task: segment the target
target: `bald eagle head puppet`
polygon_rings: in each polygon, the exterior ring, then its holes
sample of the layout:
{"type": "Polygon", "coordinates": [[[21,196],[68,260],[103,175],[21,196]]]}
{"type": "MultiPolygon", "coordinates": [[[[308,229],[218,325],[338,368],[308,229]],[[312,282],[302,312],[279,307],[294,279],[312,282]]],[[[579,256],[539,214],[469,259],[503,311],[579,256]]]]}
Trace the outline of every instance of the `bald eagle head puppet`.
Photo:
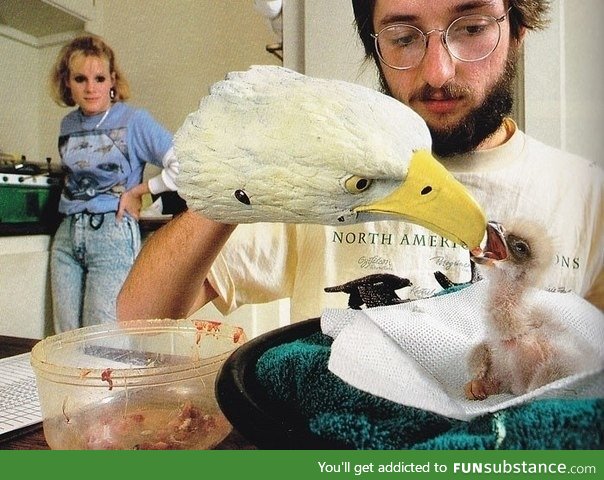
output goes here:
{"type": "Polygon", "coordinates": [[[445,237],[470,248],[478,246],[485,234],[486,220],[483,211],[466,190],[430,153],[431,139],[426,124],[416,113],[395,99],[368,88],[347,82],[309,77],[278,66],[257,66],[243,72],[233,72],[211,87],[209,95],[202,99],[198,110],[190,114],[175,136],[175,150],[180,163],[178,187],[189,208],[215,220],[226,223],[274,222],[339,225],[394,218],[422,225],[445,237]]]}

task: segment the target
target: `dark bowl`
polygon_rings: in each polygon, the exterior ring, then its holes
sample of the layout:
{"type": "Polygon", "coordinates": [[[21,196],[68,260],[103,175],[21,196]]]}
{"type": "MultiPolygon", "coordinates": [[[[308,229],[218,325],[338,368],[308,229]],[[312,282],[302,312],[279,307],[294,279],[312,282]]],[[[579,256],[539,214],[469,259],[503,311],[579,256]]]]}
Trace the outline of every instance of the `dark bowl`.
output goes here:
{"type": "Polygon", "coordinates": [[[270,331],[251,340],[241,346],[227,358],[219,372],[216,381],[216,395],[218,403],[224,414],[236,430],[260,449],[343,449],[348,447],[328,442],[312,433],[307,427],[307,423],[294,408],[275,402],[268,397],[256,376],[255,369],[258,359],[270,348],[299,339],[320,331],[320,318],[313,318],[270,331]]]}

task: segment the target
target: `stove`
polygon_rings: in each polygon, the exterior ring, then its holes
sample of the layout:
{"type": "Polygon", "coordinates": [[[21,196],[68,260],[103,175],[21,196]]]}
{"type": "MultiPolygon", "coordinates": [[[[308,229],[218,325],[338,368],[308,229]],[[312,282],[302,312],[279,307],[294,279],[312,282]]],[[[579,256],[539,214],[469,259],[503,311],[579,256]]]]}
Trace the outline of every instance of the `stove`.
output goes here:
{"type": "Polygon", "coordinates": [[[46,187],[59,185],[61,181],[57,176],[49,176],[49,173],[41,173],[36,175],[32,175],[19,173],[0,173],[0,186],[5,185],[17,186],[46,187]]]}
{"type": "Polygon", "coordinates": [[[38,164],[24,162],[2,161],[0,165],[0,224],[17,224],[28,223],[50,225],[54,225],[58,218],[58,205],[62,184],[62,175],[51,171],[49,163],[45,168],[38,164]]]}

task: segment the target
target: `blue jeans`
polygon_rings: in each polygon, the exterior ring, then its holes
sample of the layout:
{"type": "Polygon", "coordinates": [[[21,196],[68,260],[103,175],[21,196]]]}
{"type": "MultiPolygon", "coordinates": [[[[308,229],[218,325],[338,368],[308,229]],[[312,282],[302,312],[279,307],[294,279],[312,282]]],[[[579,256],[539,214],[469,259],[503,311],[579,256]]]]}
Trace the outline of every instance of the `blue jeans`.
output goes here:
{"type": "Polygon", "coordinates": [[[137,221],[127,215],[118,224],[114,211],[103,214],[79,213],[65,217],[55,235],[52,246],[50,264],[54,330],[58,333],[94,324],[116,322],[116,299],[122,285],[132,266],[141,246],[141,237],[137,221]]]}

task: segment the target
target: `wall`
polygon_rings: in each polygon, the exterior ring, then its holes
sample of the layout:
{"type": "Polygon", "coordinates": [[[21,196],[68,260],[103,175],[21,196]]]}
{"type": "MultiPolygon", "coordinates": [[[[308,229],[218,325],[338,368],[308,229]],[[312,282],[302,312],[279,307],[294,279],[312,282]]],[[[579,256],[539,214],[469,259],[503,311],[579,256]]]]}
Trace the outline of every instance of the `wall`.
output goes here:
{"type": "Polygon", "coordinates": [[[182,123],[186,115],[197,108],[199,100],[206,94],[211,84],[224,78],[226,73],[233,70],[245,70],[252,64],[281,63],[265,50],[265,44],[273,42],[273,35],[261,16],[255,12],[252,0],[230,0],[226,3],[209,0],[153,0],[137,1],[103,0],[103,24],[104,35],[120,55],[122,66],[131,82],[134,95],[133,102],[148,109],[171,130],[177,129],[182,123]],[[124,17],[131,20],[124,23],[124,17]]]}
{"type": "MultiPolygon", "coordinates": [[[[199,101],[211,84],[223,78],[228,71],[248,68],[252,64],[280,64],[279,59],[265,51],[265,45],[274,41],[274,36],[264,20],[254,9],[253,0],[228,0],[229,9],[222,2],[187,0],[96,0],[98,20],[91,24],[92,30],[103,35],[114,49],[131,84],[133,95],[130,103],[147,109],[171,131],[176,131],[187,114],[196,109],[199,101]]],[[[0,80],[3,87],[0,92],[0,151],[24,153],[29,159],[40,161],[49,156],[57,161],[56,137],[60,119],[69,111],[54,104],[47,94],[47,75],[59,50],[59,45],[38,49],[0,36],[0,80]]]]}
{"type": "Polygon", "coordinates": [[[526,100],[525,113],[526,131],[550,144],[598,161],[604,166],[604,138],[601,133],[604,101],[604,84],[602,80],[604,60],[601,50],[604,40],[602,21],[604,17],[604,3],[600,0],[559,0],[552,3],[552,23],[547,30],[529,35],[526,40],[525,65],[525,94],[526,100]]]}
{"type": "Polygon", "coordinates": [[[284,50],[284,66],[309,75],[324,78],[333,78],[361,84],[374,89],[378,85],[376,71],[372,64],[364,62],[364,52],[353,23],[353,12],[350,0],[333,0],[328,3],[318,0],[283,0],[284,50]]]}
{"type": "Polygon", "coordinates": [[[42,338],[52,332],[52,316],[48,269],[50,237],[42,235],[14,237],[0,237],[0,335],[15,336],[29,338],[42,338]]]}
{"type": "MultiPolygon", "coordinates": [[[[223,2],[188,0],[97,0],[100,17],[94,27],[114,49],[121,66],[131,85],[132,95],[130,104],[148,109],[155,118],[173,132],[182,124],[186,115],[196,109],[200,99],[206,94],[211,84],[222,79],[228,71],[246,69],[252,64],[281,63],[265,50],[265,45],[273,41],[273,35],[262,17],[256,13],[251,0],[229,0],[229,8],[224,8],[223,2]]],[[[42,150],[56,150],[56,107],[46,98],[45,112],[43,113],[42,150]]],[[[50,49],[46,59],[51,59],[57,54],[50,49]]],[[[50,68],[51,60],[43,66],[50,68]]],[[[59,109],[59,113],[64,115],[67,111],[59,109]]]]}
{"type": "Polygon", "coordinates": [[[376,88],[378,84],[376,70],[373,63],[364,63],[364,50],[356,30],[351,2],[347,0],[339,0],[330,3],[331,14],[327,15],[325,2],[318,0],[306,0],[304,10],[306,33],[305,65],[307,74],[327,78],[336,78],[376,88]],[[338,13],[333,12],[334,7],[338,9],[338,13]]]}
{"type": "Polygon", "coordinates": [[[4,37],[0,37],[0,57],[1,61],[0,76],[0,127],[0,152],[24,154],[29,158],[38,158],[38,141],[39,137],[38,116],[38,104],[40,95],[39,80],[41,76],[39,54],[36,49],[4,37]]]}

